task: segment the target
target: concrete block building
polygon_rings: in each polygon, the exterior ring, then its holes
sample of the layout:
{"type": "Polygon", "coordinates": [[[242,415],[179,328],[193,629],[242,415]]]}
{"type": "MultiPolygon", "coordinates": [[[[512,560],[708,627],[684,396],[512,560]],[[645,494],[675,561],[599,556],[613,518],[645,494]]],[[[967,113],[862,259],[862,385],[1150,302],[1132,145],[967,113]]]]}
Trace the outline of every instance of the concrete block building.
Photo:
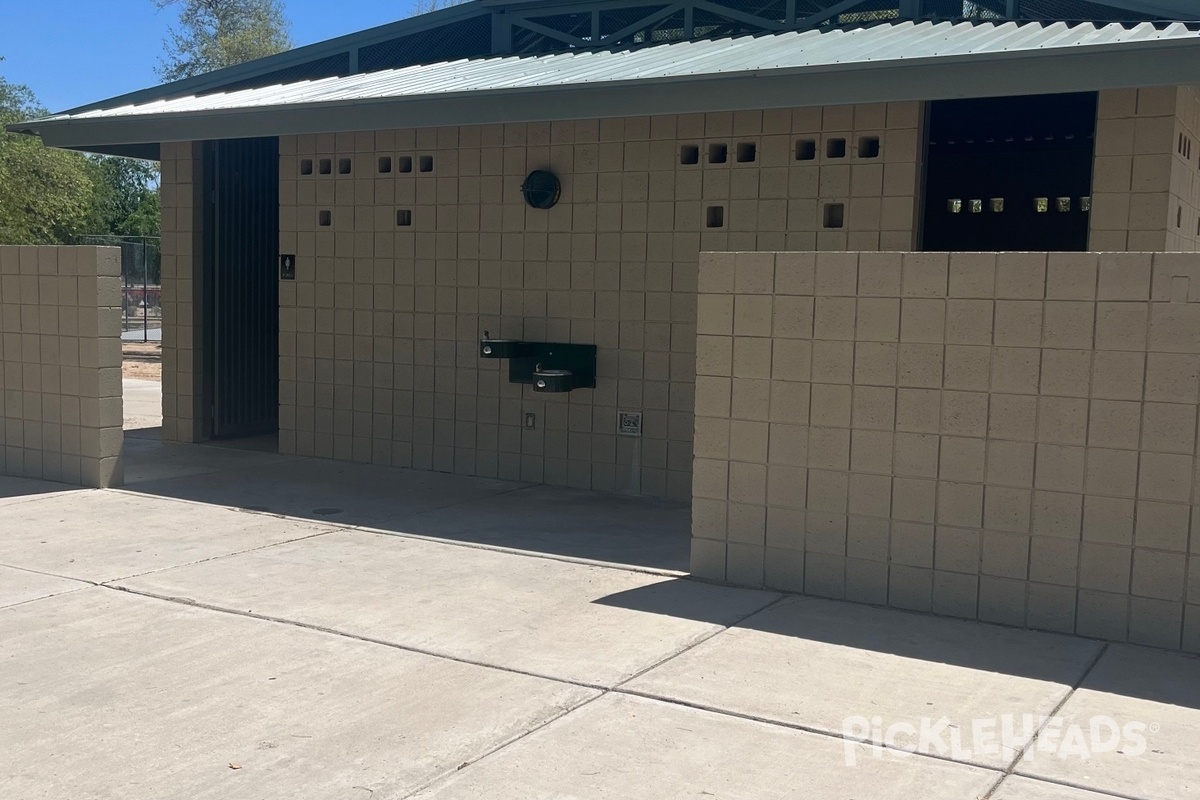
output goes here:
{"type": "Polygon", "coordinates": [[[694,504],[694,572],[706,578],[1200,650],[1200,533],[1192,533],[1200,361],[1200,254],[1200,24],[1181,0],[798,0],[763,5],[731,0],[647,4],[477,1],[12,127],[56,146],[160,160],[163,180],[164,438],[185,443],[277,431],[281,452],[671,498],[694,504]],[[569,351],[573,385],[555,383],[569,351]]]}

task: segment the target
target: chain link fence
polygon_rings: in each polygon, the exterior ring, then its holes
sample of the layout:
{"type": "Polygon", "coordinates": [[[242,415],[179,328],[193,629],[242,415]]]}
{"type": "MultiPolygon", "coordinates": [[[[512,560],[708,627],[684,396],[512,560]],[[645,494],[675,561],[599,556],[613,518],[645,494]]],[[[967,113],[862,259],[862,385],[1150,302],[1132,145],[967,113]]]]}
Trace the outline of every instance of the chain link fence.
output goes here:
{"type": "Polygon", "coordinates": [[[162,322],[161,289],[161,240],[157,237],[91,235],[80,237],[76,243],[83,245],[120,247],[121,257],[123,341],[147,342],[161,341],[162,322]]]}

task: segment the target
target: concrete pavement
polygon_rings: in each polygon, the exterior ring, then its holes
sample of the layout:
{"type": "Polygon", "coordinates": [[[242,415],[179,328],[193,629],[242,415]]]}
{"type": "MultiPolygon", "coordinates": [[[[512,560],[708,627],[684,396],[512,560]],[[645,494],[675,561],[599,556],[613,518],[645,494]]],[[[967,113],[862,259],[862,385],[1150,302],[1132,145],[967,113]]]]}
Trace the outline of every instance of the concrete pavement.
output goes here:
{"type": "Polygon", "coordinates": [[[0,479],[0,797],[165,800],[281,798],[605,799],[706,797],[922,800],[1194,800],[1200,796],[1200,661],[1189,656],[854,605],[695,583],[670,567],[686,549],[686,513],[641,500],[206,447],[171,447],[134,435],[128,489],[95,491],[0,479]],[[1125,732],[1086,753],[1060,746],[1079,730],[1086,746],[1096,718],[1143,725],[1144,750],[1125,732]],[[870,744],[896,726],[940,725],[941,739],[892,735],[889,748],[870,744]],[[978,728],[998,730],[1006,719],[1017,722],[1010,748],[989,749],[978,728]]]}

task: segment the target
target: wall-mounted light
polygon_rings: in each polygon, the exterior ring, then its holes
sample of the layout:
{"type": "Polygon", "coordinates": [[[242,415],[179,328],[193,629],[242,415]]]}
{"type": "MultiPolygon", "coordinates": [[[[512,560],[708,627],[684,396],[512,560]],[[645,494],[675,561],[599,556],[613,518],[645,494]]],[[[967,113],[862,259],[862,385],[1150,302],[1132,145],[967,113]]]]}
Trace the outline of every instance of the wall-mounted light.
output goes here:
{"type": "Polygon", "coordinates": [[[539,209],[548,209],[557,204],[561,196],[561,183],[556,175],[547,170],[535,170],[528,175],[521,187],[524,198],[529,206],[539,209]]]}

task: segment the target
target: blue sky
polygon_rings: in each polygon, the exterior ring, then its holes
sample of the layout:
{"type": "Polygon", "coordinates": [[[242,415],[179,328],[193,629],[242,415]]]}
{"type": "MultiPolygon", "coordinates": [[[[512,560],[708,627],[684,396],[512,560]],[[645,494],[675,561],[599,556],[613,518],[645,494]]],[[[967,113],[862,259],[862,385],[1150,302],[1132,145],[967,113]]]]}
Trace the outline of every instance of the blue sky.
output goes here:
{"type": "MultiPolygon", "coordinates": [[[[57,111],[159,83],[154,71],[163,51],[161,42],[176,16],[171,10],[157,11],[153,0],[37,0],[31,3],[0,0],[0,72],[5,79],[31,87],[44,107],[57,111]]],[[[295,44],[302,45],[389,22],[410,15],[411,0],[283,0],[295,44]]]]}

